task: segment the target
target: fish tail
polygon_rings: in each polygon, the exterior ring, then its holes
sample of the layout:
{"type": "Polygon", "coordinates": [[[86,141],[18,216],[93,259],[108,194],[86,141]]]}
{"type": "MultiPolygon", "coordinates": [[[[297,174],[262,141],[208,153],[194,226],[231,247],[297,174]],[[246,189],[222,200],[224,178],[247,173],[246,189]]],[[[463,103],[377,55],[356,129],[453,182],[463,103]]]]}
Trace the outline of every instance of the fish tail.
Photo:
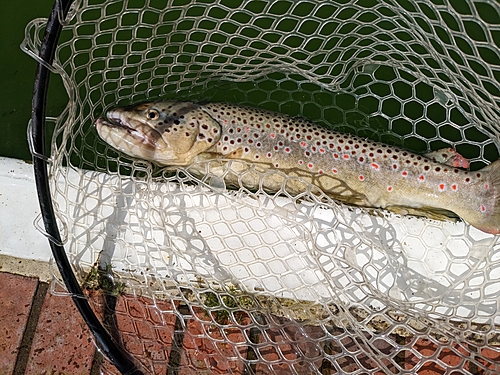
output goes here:
{"type": "Polygon", "coordinates": [[[480,182],[480,186],[478,184],[476,193],[481,192],[477,196],[476,207],[472,207],[472,215],[471,219],[463,218],[475,227],[485,232],[492,234],[500,234],[500,159],[499,159],[479,171],[481,174],[485,174],[486,178],[480,182]]]}

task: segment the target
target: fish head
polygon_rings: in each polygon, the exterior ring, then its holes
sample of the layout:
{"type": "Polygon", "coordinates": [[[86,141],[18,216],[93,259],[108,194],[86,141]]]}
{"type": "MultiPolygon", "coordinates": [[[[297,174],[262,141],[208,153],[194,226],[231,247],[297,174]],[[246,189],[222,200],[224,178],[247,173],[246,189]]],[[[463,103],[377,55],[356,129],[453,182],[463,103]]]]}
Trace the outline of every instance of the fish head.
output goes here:
{"type": "Polygon", "coordinates": [[[198,104],[190,102],[159,101],[115,108],[107,111],[106,118],[99,118],[95,124],[98,134],[103,140],[116,149],[130,156],[152,161],[162,165],[190,165],[198,154],[205,152],[216,145],[222,133],[220,124],[216,121],[198,104]]]}

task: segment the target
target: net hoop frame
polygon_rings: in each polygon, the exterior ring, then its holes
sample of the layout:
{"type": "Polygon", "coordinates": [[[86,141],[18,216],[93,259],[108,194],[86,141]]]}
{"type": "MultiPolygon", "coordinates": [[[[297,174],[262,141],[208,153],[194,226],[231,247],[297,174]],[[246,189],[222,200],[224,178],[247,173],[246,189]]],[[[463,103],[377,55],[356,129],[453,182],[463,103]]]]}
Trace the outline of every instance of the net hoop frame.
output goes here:
{"type": "Polygon", "coordinates": [[[75,276],[61,240],[60,231],[57,222],[49,185],[48,165],[49,159],[46,155],[45,137],[46,113],[46,105],[51,69],[64,20],[68,14],[74,0],[56,0],[47,21],[46,28],[37,60],[37,64],[34,81],[31,118],[28,128],[28,141],[32,158],[36,188],[45,234],[49,241],[53,257],[65,286],[80,314],[94,337],[96,346],[122,374],[139,375],[145,374],[125,350],[119,346],[94,313],[75,276]]]}

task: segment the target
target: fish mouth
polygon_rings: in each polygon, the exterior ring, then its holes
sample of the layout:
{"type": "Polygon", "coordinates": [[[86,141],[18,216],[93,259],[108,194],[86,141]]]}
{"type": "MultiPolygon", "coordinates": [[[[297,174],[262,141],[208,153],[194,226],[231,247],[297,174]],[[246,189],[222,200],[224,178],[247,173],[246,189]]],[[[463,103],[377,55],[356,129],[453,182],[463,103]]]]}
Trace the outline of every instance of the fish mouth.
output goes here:
{"type": "Polygon", "coordinates": [[[97,119],[95,125],[98,127],[103,125],[109,127],[120,128],[129,132],[130,133],[138,131],[132,127],[124,120],[122,115],[116,111],[110,111],[106,114],[106,118],[102,117],[97,119]]]}
{"type": "Polygon", "coordinates": [[[153,128],[139,120],[128,117],[126,112],[116,109],[107,112],[105,117],[101,117],[96,120],[95,126],[100,136],[109,143],[111,134],[126,134],[140,144],[152,148],[156,147],[158,139],[161,138],[161,134],[153,128]]]}

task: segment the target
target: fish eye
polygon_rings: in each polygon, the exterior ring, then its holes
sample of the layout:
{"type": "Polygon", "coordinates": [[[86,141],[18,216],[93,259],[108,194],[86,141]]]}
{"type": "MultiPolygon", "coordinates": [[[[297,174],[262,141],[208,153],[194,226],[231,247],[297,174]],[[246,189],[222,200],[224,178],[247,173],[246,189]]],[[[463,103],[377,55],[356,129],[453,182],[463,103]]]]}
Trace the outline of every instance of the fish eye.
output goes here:
{"type": "Polygon", "coordinates": [[[153,120],[157,120],[160,116],[160,115],[158,111],[154,109],[150,109],[149,111],[148,109],[147,115],[148,119],[153,120]]]}

